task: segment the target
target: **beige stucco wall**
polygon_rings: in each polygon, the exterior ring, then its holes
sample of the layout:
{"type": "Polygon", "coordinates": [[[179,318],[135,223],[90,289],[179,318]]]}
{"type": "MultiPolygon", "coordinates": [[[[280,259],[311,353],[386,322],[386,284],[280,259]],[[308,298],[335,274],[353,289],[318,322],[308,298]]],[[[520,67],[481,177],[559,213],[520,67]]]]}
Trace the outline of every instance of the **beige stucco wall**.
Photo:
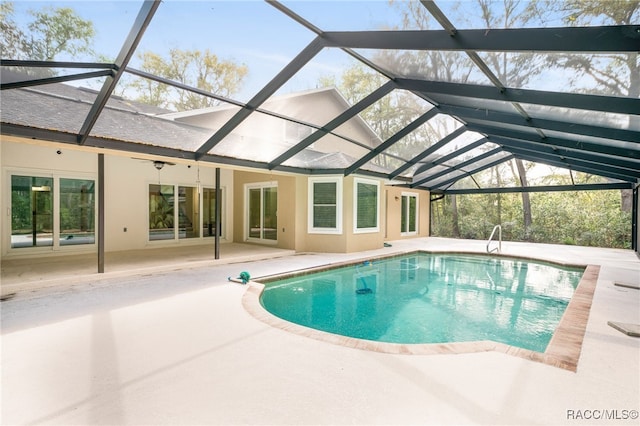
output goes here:
{"type": "MultiPolygon", "coordinates": [[[[212,238],[153,241],[148,241],[148,185],[156,183],[196,187],[198,178],[202,186],[215,187],[215,169],[206,165],[197,166],[195,162],[182,162],[172,166],[167,165],[159,173],[150,161],[137,159],[138,155],[107,152],[105,156],[105,251],[113,251],[150,248],[178,244],[212,244],[212,238]]],[[[2,174],[2,196],[0,200],[0,211],[5,212],[2,221],[2,256],[29,256],[45,254],[59,254],[97,251],[96,245],[82,245],[53,248],[49,247],[10,249],[11,222],[10,218],[11,174],[34,175],[94,179],[97,183],[98,171],[98,149],[76,147],[65,144],[35,143],[14,138],[4,137],[0,143],[2,174]]],[[[221,185],[224,197],[223,206],[223,235],[228,239],[233,239],[233,183],[231,170],[221,169],[221,185]]]]}
{"type": "Polygon", "coordinates": [[[386,233],[386,240],[395,240],[409,238],[425,237],[429,236],[430,216],[430,194],[428,191],[403,188],[399,187],[390,186],[385,187],[386,197],[387,224],[386,233]],[[401,235],[401,197],[403,193],[417,194],[418,198],[418,216],[417,233],[414,235],[401,235]]]}
{"type": "MultiPolygon", "coordinates": [[[[253,183],[277,182],[278,190],[278,236],[277,247],[292,249],[301,252],[352,252],[373,249],[382,247],[384,242],[384,210],[381,204],[380,213],[380,231],[370,233],[355,233],[353,229],[353,197],[354,177],[343,178],[343,231],[340,235],[308,233],[308,176],[293,176],[243,171],[234,171],[234,206],[235,218],[234,233],[237,242],[241,238],[246,238],[245,226],[246,202],[245,185],[253,183]]],[[[383,193],[381,185],[381,197],[383,193]]]]}
{"type": "MultiPolygon", "coordinates": [[[[378,180],[380,182],[379,203],[379,232],[354,233],[354,191],[356,178],[352,175],[345,178],[343,187],[344,195],[344,229],[347,236],[346,252],[351,252],[375,249],[383,247],[384,241],[384,229],[386,219],[382,201],[384,196],[382,182],[378,180]]],[[[367,178],[367,180],[375,181],[376,179],[367,178]]]]}
{"type": "MultiPolygon", "coordinates": [[[[309,203],[308,196],[308,177],[298,177],[296,201],[298,200],[296,221],[298,229],[296,236],[296,247],[297,251],[322,252],[354,252],[374,249],[382,247],[385,241],[406,238],[424,237],[429,235],[429,193],[425,191],[407,191],[418,194],[419,215],[418,224],[418,233],[410,236],[402,236],[400,232],[400,201],[395,200],[396,194],[400,196],[405,189],[383,185],[383,181],[379,180],[380,186],[380,226],[378,232],[360,233],[354,232],[354,188],[356,176],[343,177],[343,201],[342,205],[343,223],[343,233],[338,235],[308,233],[308,226],[309,203]]],[[[366,178],[372,181],[377,179],[366,178]]]]}
{"type": "Polygon", "coordinates": [[[277,206],[277,222],[278,226],[276,247],[288,249],[295,249],[296,221],[296,201],[295,197],[296,191],[296,178],[293,176],[251,172],[247,171],[240,171],[236,170],[233,174],[234,184],[234,201],[233,205],[234,217],[234,226],[233,231],[234,237],[234,241],[239,242],[247,241],[246,230],[245,232],[246,222],[246,206],[245,185],[256,183],[276,182],[278,187],[277,206]]]}
{"type": "MultiPolygon", "coordinates": [[[[221,169],[221,185],[223,192],[223,241],[245,242],[246,184],[276,181],[278,186],[278,222],[277,247],[292,249],[302,252],[354,252],[379,248],[388,240],[429,236],[429,193],[425,191],[411,191],[419,194],[419,211],[418,234],[410,236],[400,235],[400,203],[397,199],[406,189],[384,185],[380,179],[366,178],[380,183],[379,231],[360,233],[354,232],[354,192],[355,176],[341,177],[343,184],[342,217],[342,235],[308,233],[308,194],[309,176],[221,169]]],[[[212,238],[199,238],[178,240],[148,241],[148,184],[170,184],[194,187],[199,181],[202,186],[215,187],[215,166],[166,159],[177,163],[173,166],[166,165],[159,173],[149,161],[138,159],[138,155],[108,152],[105,155],[106,198],[105,209],[106,251],[140,249],[183,244],[212,244],[212,238]]],[[[0,153],[2,196],[0,200],[0,211],[5,212],[2,223],[2,256],[27,256],[52,253],[52,248],[20,249],[10,250],[11,223],[10,219],[11,173],[97,179],[97,167],[98,149],[75,147],[64,144],[46,144],[5,137],[1,142],[0,153]]],[[[78,246],[56,247],[57,254],[96,250],[96,245],[78,246]]]]}

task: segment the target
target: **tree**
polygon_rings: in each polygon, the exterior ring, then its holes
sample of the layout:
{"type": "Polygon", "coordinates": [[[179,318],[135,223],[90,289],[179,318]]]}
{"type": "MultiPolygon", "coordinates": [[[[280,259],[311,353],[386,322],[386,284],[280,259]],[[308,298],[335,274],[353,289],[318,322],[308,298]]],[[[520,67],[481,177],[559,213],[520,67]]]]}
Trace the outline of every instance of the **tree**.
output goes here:
{"type": "Polygon", "coordinates": [[[14,6],[12,2],[4,2],[0,4],[0,50],[2,58],[26,59],[24,54],[25,48],[24,44],[26,40],[26,36],[13,19],[14,10],[14,6]]]}
{"type": "Polygon", "coordinates": [[[34,19],[22,29],[14,20],[14,6],[12,2],[5,2],[0,4],[0,26],[3,36],[0,42],[3,57],[14,59],[26,59],[46,61],[54,60],[64,54],[75,58],[82,54],[94,55],[91,46],[95,33],[93,22],[82,19],[72,8],[60,7],[56,8],[49,6],[37,11],[31,10],[27,13],[34,19]]]}
{"type": "MultiPolygon", "coordinates": [[[[485,59],[496,74],[501,83],[509,87],[522,87],[533,77],[539,74],[542,64],[539,56],[531,53],[521,54],[511,54],[495,52],[488,52],[485,59]]],[[[513,28],[527,23],[530,19],[527,14],[522,14],[523,2],[516,0],[503,0],[501,13],[496,13],[490,0],[477,0],[482,12],[482,18],[487,28],[513,28]]],[[[528,192],[521,192],[522,199],[525,239],[529,238],[532,219],[530,196],[528,192]]],[[[525,167],[522,160],[515,158],[515,162],[521,187],[528,187],[528,182],[525,167]]]]}
{"type": "MultiPolygon", "coordinates": [[[[422,114],[428,109],[427,103],[410,93],[402,91],[394,91],[376,102],[359,114],[369,125],[383,142],[399,131],[422,114]]],[[[450,122],[436,121],[431,121],[386,150],[384,155],[380,155],[372,160],[375,164],[392,170],[402,165],[404,161],[397,158],[409,159],[421,152],[428,146],[453,130],[450,122]]],[[[349,103],[353,105],[388,81],[384,76],[360,63],[355,63],[336,80],[335,76],[326,76],[321,78],[318,85],[322,87],[336,87],[349,103]]]]}
{"type": "Polygon", "coordinates": [[[35,19],[29,26],[30,33],[27,43],[31,51],[31,58],[37,60],[54,60],[60,53],[66,53],[74,57],[84,54],[94,55],[91,45],[95,32],[92,22],[85,20],[78,16],[72,8],[54,8],[50,6],[38,11],[30,12],[35,19]]]}
{"type": "MultiPolygon", "coordinates": [[[[142,62],[141,69],[146,72],[210,92],[228,98],[240,89],[242,81],[248,72],[247,66],[237,64],[232,61],[221,60],[210,51],[170,49],[168,59],[156,53],[147,51],[138,55],[142,62]]],[[[182,111],[208,107],[219,104],[217,100],[147,79],[137,79],[130,84],[137,92],[139,96],[136,100],[150,104],[182,111]]]]}
{"type": "MultiPolygon", "coordinates": [[[[640,97],[640,56],[638,52],[622,54],[572,54],[549,56],[548,65],[571,71],[572,75],[570,82],[572,89],[588,93],[635,98],[640,97]]],[[[549,16],[560,15],[566,24],[574,26],[607,25],[633,25],[640,22],[640,1],[630,0],[565,0],[561,2],[548,0],[532,3],[529,13],[547,20],[549,16]]],[[[632,206],[632,190],[621,190],[621,203],[623,211],[631,212],[632,206]]],[[[629,118],[628,128],[634,128],[640,126],[640,120],[637,116],[629,118]]]]}

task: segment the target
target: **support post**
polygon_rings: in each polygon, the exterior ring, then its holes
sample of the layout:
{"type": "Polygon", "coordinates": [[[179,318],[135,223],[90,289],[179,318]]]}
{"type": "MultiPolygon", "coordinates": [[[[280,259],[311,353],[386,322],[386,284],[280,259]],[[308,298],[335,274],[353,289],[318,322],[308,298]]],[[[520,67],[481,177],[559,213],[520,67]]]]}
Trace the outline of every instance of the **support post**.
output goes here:
{"type": "Polygon", "coordinates": [[[638,229],[640,217],[639,211],[640,211],[639,191],[640,185],[635,185],[633,189],[632,213],[631,217],[632,223],[632,233],[631,237],[632,243],[632,248],[640,257],[640,240],[640,233],[638,229]]]}
{"type": "Polygon", "coordinates": [[[220,176],[220,169],[218,166],[215,170],[215,191],[216,195],[215,200],[215,209],[216,225],[214,241],[215,241],[215,258],[216,260],[220,258],[220,245],[221,223],[221,199],[220,176]]]}
{"type": "Polygon", "coordinates": [[[104,154],[99,152],[98,157],[98,222],[97,231],[98,253],[98,273],[104,273],[105,247],[105,185],[104,158],[104,154]]]}

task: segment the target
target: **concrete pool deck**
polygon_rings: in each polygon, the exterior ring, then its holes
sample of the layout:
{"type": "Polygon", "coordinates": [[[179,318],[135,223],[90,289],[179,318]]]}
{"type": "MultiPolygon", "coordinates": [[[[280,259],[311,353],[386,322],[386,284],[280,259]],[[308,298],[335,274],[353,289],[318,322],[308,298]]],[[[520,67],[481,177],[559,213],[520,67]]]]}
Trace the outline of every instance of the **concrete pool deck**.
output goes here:
{"type": "Polygon", "coordinates": [[[503,242],[503,253],[572,263],[601,265],[576,373],[495,351],[448,355],[408,355],[373,352],[335,345],[287,332],[257,320],[242,307],[242,298],[249,287],[227,282],[227,278],[245,270],[258,277],[344,261],[412,250],[484,252],[485,242],[431,238],[390,242],[393,246],[364,253],[344,254],[306,254],[278,253],[275,258],[236,263],[179,262],[156,272],[148,268],[119,271],[105,278],[90,274],[45,281],[46,285],[29,284],[28,291],[21,291],[17,281],[12,284],[18,291],[15,297],[2,303],[2,424],[581,424],[638,424],[640,393],[640,339],[623,334],[608,325],[607,321],[640,324],[640,291],[613,283],[640,283],[640,261],[633,251],[503,242]]]}

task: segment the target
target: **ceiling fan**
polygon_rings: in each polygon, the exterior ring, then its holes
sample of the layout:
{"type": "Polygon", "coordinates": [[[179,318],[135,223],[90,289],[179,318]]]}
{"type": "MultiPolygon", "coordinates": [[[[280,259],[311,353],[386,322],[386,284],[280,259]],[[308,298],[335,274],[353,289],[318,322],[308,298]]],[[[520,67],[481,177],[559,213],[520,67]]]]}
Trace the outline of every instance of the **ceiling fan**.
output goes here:
{"type": "Polygon", "coordinates": [[[176,163],[159,160],[154,160],[139,158],[135,158],[131,157],[134,159],[144,161],[148,161],[152,162],[154,166],[157,170],[160,170],[166,165],[172,166],[177,164],[176,163]]]}

